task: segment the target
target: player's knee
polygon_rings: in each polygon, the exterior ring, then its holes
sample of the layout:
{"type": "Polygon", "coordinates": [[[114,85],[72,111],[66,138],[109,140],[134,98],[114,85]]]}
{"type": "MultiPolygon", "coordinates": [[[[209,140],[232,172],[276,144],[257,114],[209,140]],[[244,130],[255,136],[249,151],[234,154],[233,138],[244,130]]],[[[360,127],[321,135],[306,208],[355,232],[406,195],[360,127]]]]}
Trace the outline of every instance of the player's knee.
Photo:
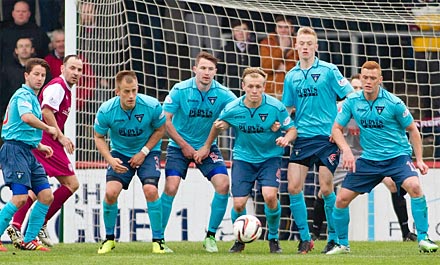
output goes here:
{"type": "Polygon", "coordinates": [[[180,181],[180,177],[167,177],[166,180],[164,191],[167,195],[171,196],[175,196],[177,193],[179,187],[180,181]]]}
{"type": "Polygon", "coordinates": [[[106,191],[106,193],[105,198],[107,203],[111,205],[112,204],[116,203],[118,198],[119,193],[115,191],[106,191]]]}
{"type": "Polygon", "coordinates": [[[48,192],[50,193],[45,194],[42,196],[38,196],[38,201],[42,203],[42,204],[49,205],[53,202],[54,198],[53,194],[51,193],[53,192],[48,192]]]}
{"type": "Polygon", "coordinates": [[[337,208],[344,208],[348,207],[349,204],[351,200],[350,200],[347,198],[341,196],[337,196],[335,205],[336,205],[337,208]]]}
{"type": "Polygon", "coordinates": [[[264,200],[267,205],[271,208],[275,208],[277,204],[277,194],[275,193],[276,194],[270,193],[265,193],[267,194],[263,194],[264,200]]]}
{"type": "Polygon", "coordinates": [[[298,185],[289,184],[288,186],[288,190],[289,194],[297,194],[301,192],[302,191],[302,187],[298,185]]]}
{"type": "Polygon", "coordinates": [[[77,178],[76,177],[72,177],[72,180],[66,185],[72,193],[73,193],[78,190],[79,186],[79,183],[77,178]]]}
{"type": "Polygon", "coordinates": [[[246,203],[236,202],[234,202],[234,210],[238,213],[240,213],[244,211],[246,206],[246,203]]]}

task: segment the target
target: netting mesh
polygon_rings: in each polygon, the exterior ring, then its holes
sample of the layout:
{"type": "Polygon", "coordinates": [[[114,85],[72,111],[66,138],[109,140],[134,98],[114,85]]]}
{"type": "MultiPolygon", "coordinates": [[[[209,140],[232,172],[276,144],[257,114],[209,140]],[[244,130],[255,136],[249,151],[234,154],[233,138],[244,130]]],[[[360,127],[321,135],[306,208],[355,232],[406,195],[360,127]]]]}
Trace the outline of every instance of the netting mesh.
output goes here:
{"type": "MultiPolygon", "coordinates": [[[[92,125],[96,111],[100,104],[114,95],[114,74],[121,69],[131,69],[137,72],[141,92],[155,97],[162,101],[174,84],[192,76],[191,69],[195,55],[201,50],[206,50],[223,59],[220,63],[217,79],[240,95],[240,87],[231,81],[240,77],[240,70],[234,76],[227,70],[237,66],[255,66],[252,59],[265,60],[258,52],[262,47],[260,43],[270,33],[275,31],[275,18],[280,15],[289,17],[297,30],[299,26],[311,26],[317,31],[319,39],[318,58],[337,65],[346,78],[358,72],[365,60],[376,60],[382,65],[385,88],[399,96],[407,105],[420,126],[424,143],[424,155],[427,160],[434,160],[440,156],[440,133],[438,123],[440,100],[440,72],[439,68],[440,34],[440,7],[436,1],[387,1],[383,0],[369,1],[273,1],[252,0],[244,1],[220,0],[189,1],[159,0],[141,1],[135,0],[78,0],[77,51],[90,67],[79,89],[77,120],[77,165],[91,167],[102,165],[103,161],[93,143],[92,125]],[[251,37],[247,40],[256,44],[257,52],[242,64],[242,57],[232,51],[224,51],[224,47],[232,40],[231,24],[237,19],[247,21],[251,37]],[[232,62],[225,61],[228,56],[233,58],[232,62]]],[[[227,133],[221,136],[220,146],[226,158],[230,157],[231,135],[227,133]]],[[[275,96],[280,97],[281,93],[275,92],[275,96]]],[[[314,190],[308,193],[312,198],[314,190]]],[[[287,190],[282,187],[282,193],[287,190]]]]}

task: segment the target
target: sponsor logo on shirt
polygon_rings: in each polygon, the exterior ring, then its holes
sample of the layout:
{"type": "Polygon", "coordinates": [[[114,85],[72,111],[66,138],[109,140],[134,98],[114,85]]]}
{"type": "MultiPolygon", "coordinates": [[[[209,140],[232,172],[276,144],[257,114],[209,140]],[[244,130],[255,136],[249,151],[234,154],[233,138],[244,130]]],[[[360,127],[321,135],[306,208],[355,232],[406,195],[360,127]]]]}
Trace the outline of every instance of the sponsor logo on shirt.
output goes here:
{"type": "Polygon", "coordinates": [[[191,109],[189,113],[189,117],[197,117],[208,118],[212,118],[213,114],[212,110],[206,109],[191,109]]]}
{"type": "Polygon", "coordinates": [[[404,118],[407,117],[410,113],[408,109],[406,109],[403,113],[402,115],[404,118]]]}
{"type": "Polygon", "coordinates": [[[373,120],[365,119],[361,119],[361,126],[364,128],[377,128],[381,129],[385,127],[384,126],[383,121],[379,120],[373,120]]]}
{"type": "Polygon", "coordinates": [[[345,78],[344,78],[340,80],[339,79],[338,83],[340,86],[344,86],[348,84],[348,80],[345,78]]]}
{"type": "Polygon", "coordinates": [[[316,87],[312,87],[310,88],[303,88],[297,89],[297,91],[298,97],[303,98],[303,97],[318,96],[317,90],[318,91],[316,87]]]}
{"type": "Polygon", "coordinates": [[[245,123],[241,123],[240,125],[239,123],[239,130],[245,133],[253,134],[258,133],[262,133],[264,132],[264,128],[258,125],[246,125],[245,123]]]}
{"type": "Polygon", "coordinates": [[[120,128],[119,130],[119,134],[120,136],[131,137],[135,137],[141,135],[144,131],[143,129],[137,128],[120,128]]]}

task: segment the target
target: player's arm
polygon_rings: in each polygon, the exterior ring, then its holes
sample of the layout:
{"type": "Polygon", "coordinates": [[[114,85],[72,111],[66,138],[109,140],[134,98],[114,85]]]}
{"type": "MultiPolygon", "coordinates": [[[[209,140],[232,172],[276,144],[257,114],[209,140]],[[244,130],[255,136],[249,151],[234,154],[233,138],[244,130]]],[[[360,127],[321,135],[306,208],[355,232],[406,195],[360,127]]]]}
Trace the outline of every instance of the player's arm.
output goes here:
{"type": "Polygon", "coordinates": [[[43,107],[42,111],[43,119],[45,123],[56,128],[58,132],[57,140],[60,142],[69,154],[73,154],[74,148],[75,148],[73,143],[69,138],[65,136],[58,126],[55,116],[54,112],[55,111],[48,107],[43,107]]]}
{"type": "Polygon", "coordinates": [[[22,115],[21,116],[21,120],[32,127],[45,131],[53,136],[54,139],[56,139],[58,132],[58,131],[55,127],[47,125],[35,116],[34,114],[30,113],[26,113],[22,115]]]}
{"type": "Polygon", "coordinates": [[[194,159],[196,163],[201,164],[204,159],[209,155],[210,150],[213,143],[218,137],[221,131],[228,129],[230,125],[226,122],[224,121],[216,120],[211,128],[210,132],[206,141],[205,142],[204,146],[203,146],[198,150],[196,152],[194,156],[194,159]]]}
{"type": "Polygon", "coordinates": [[[120,173],[124,173],[129,170],[128,169],[128,168],[123,165],[122,161],[118,158],[114,158],[111,154],[108,145],[105,140],[105,136],[100,134],[95,131],[94,136],[95,143],[98,150],[107,162],[113,169],[115,172],[120,173]]]}
{"type": "Polygon", "coordinates": [[[351,169],[354,173],[356,169],[355,166],[355,159],[353,154],[349,145],[346,141],[343,133],[343,129],[344,127],[340,124],[336,122],[333,125],[331,137],[338,146],[342,153],[343,157],[343,168],[351,169]]]}
{"type": "Polygon", "coordinates": [[[136,168],[140,166],[148,155],[149,153],[163,137],[164,136],[166,131],[165,124],[164,124],[158,128],[156,128],[149,138],[146,144],[140,149],[138,153],[133,156],[128,162],[129,162],[131,167],[136,168]]]}
{"type": "Polygon", "coordinates": [[[423,175],[427,174],[429,168],[424,162],[423,157],[422,142],[419,130],[414,122],[412,122],[409,126],[405,127],[408,132],[410,141],[413,147],[414,153],[416,160],[417,166],[420,170],[420,171],[423,175]]]}
{"type": "Polygon", "coordinates": [[[195,152],[195,149],[185,141],[177,131],[172,122],[173,113],[165,112],[166,120],[166,130],[168,134],[168,136],[178,144],[181,148],[182,152],[186,158],[190,159],[194,159],[193,158],[195,152]]]}
{"type": "Polygon", "coordinates": [[[277,138],[276,140],[276,144],[282,147],[286,147],[288,145],[297,138],[297,129],[293,126],[286,130],[286,134],[283,136],[277,138]]]}

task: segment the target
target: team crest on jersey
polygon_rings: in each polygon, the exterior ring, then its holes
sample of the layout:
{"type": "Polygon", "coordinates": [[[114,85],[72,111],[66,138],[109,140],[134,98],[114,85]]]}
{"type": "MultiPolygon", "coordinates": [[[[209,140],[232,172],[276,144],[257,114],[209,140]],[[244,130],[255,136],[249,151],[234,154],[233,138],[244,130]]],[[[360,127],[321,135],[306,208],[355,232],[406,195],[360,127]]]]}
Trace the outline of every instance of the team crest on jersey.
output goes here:
{"type": "Polygon", "coordinates": [[[383,112],[384,108],[384,106],[375,106],[376,109],[379,115],[383,112]]]}
{"type": "Polygon", "coordinates": [[[135,117],[138,121],[138,122],[142,122],[143,116],[144,118],[144,114],[136,114],[135,117]]]}
{"type": "Polygon", "coordinates": [[[264,122],[267,118],[268,116],[267,112],[266,114],[259,114],[260,119],[264,122]]]}
{"type": "Polygon", "coordinates": [[[217,99],[217,97],[208,97],[208,99],[212,106],[213,104],[214,106],[214,104],[217,99]]]}
{"type": "Polygon", "coordinates": [[[320,74],[311,74],[312,79],[316,82],[317,82],[318,78],[319,80],[320,74]]]}
{"type": "Polygon", "coordinates": [[[24,173],[25,172],[17,171],[15,172],[18,179],[21,179],[23,177],[24,173]]]}

